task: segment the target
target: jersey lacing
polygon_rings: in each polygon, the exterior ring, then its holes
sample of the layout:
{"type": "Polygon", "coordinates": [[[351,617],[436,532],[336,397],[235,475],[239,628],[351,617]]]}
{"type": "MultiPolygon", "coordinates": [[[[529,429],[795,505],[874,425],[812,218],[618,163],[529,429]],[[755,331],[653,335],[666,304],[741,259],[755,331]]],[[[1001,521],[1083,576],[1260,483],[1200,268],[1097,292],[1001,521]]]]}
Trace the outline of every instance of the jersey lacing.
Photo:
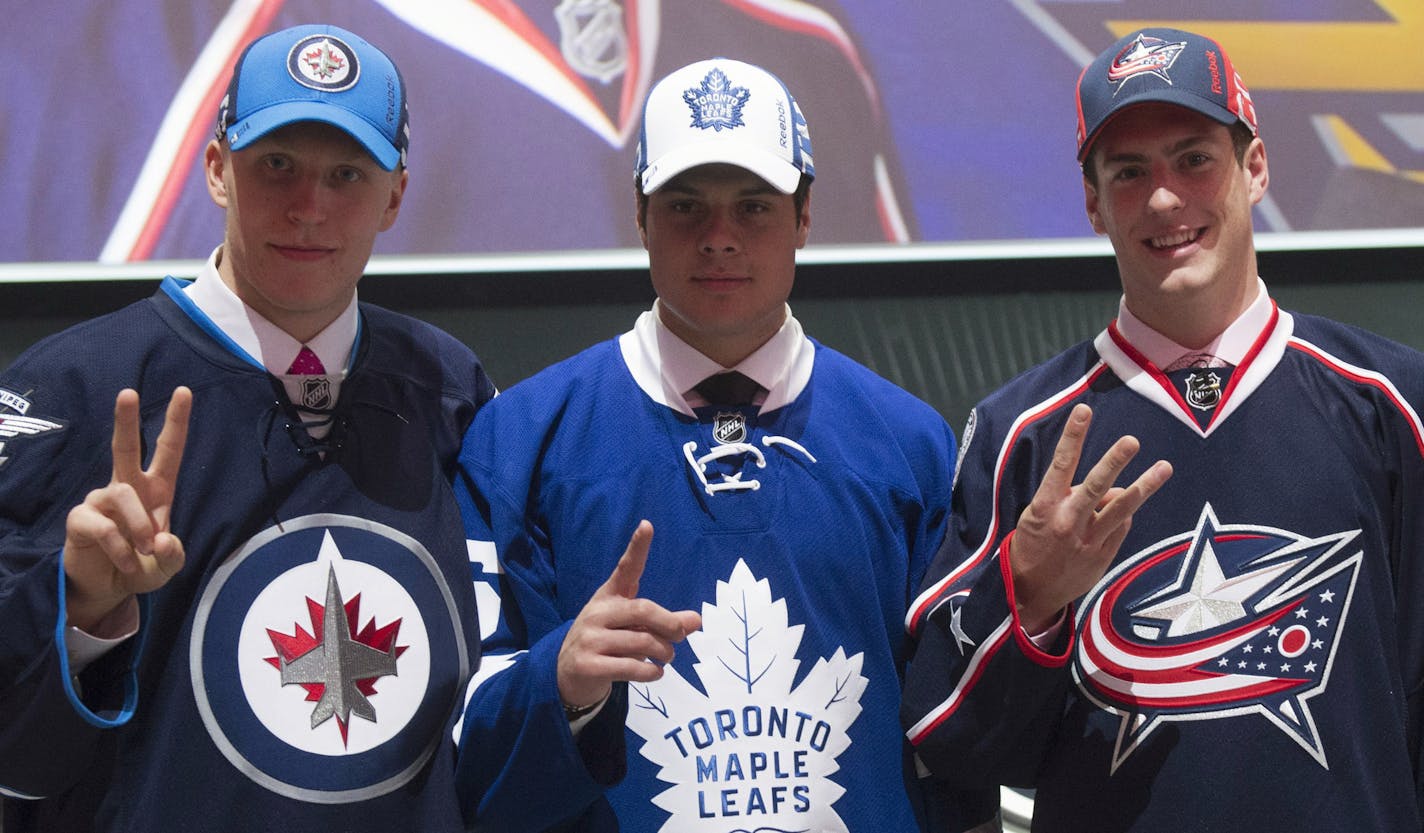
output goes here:
{"type": "MultiPolygon", "coordinates": [[[[729,473],[720,473],[721,481],[713,483],[709,481],[707,470],[709,465],[725,458],[743,455],[750,456],[759,470],[767,467],[766,456],[752,443],[730,443],[713,447],[709,452],[701,456],[695,456],[697,442],[689,441],[683,445],[684,457],[709,496],[725,491],[759,490],[761,485],[758,479],[743,480],[744,469],[729,473]]],[[[812,463],[817,463],[816,458],[800,444],[786,437],[768,435],[762,438],[762,444],[768,448],[784,447],[798,452],[812,463]]]]}

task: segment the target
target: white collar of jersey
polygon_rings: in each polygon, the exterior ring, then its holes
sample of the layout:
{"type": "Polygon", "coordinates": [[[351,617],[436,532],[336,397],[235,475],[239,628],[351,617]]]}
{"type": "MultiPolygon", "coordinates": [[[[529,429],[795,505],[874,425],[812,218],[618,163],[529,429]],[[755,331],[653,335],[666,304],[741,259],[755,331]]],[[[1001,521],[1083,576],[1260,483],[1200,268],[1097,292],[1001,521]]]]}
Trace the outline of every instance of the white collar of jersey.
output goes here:
{"type": "Polygon", "coordinates": [[[1258,277],[1258,291],[1255,299],[1242,314],[1217,337],[1200,349],[1192,349],[1181,345],[1147,325],[1129,311],[1124,298],[1120,300],[1117,327],[1120,335],[1158,368],[1168,368],[1185,355],[1203,353],[1213,355],[1233,365],[1240,365],[1271,317],[1273,306],[1264,282],[1258,277]]]}
{"type": "Polygon", "coordinates": [[[1294,318],[1286,311],[1279,311],[1273,327],[1269,318],[1252,336],[1253,343],[1259,342],[1259,350],[1253,355],[1247,354],[1239,357],[1227,393],[1215,409],[1215,414],[1206,429],[1202,428],[1183,403],[1179,403],[1168,389],[1171,385],[1159,369],[1139,363],[1135,353],[1137,345],[1120,346],[1112,337],[1111,328],[1103,330],[1094,341],[1094,346],[1103,362],[1128,388],[1159,405],[1191,430],[1205,437],[1226,421],[1242,402],[1246,401],[1281,361],[1293,334],[1294,318]]]}
{"type": "MultiPolygon", "coordinates": [[[[284,375],[303,345],[243,302],[222,280],[217,269],[218,246],[198,273],[197,279],[183,290],[192,303],[238,346],[262,363],[269,372],[275,375],[284,375]]],[[[326,368],[333,374],[347,370],[359,323],[358,301],[353,293],[350,304],[336,319],[306,345],[313,350],[326,368]]]]}
{"type": "MultiPolygon", "coordinates": [[[[707,376],[724,369],[671,332],[660,320],[656,301],[653,308],[641,314],[633,329],[619,337],[619,346],[625,362],[638,385],[655,401],[691,417],[695,414],[682,395],[707,376]]],[[[765,344],[734,368],[757,382],[769,392],[761,406],[761,411],[771,411],[793,401],[809,382],[814,360],[814,348],[788,307],[786,320],[778,332],[765,344]]]]}

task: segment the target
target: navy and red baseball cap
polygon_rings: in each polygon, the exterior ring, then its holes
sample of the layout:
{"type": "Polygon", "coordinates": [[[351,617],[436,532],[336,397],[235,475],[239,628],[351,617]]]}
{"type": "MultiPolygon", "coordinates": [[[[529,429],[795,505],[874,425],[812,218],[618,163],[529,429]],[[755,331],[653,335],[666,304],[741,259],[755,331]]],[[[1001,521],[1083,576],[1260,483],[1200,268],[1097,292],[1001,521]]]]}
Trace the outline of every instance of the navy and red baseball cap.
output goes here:
{"type": "Polygon", "coordinates": [[[1182,30],[1150,27],[1127,35],[1099,55],[1081,74],[1077,85],[1077,157],[1080,163],[1087,157],[1093,142],[1113,116],[1131,106],[1151,102],[1161,102],[1182,106],[1229,126],[1239,122],[1247,126],[1254,136],[1257,132],[1257,116],[1248,91],[1222,47],[1213,39],[1182,30]]]}
{"type": "Polygon", "coordinates": [[[299,25],[263,36],[252,42],[237,60],[229,86],[219,110],[216,133],[220,139],[226,134],[231,150],[239,150],[275,129],[300,121],[321,121],[340,128],[359,142],[386,171],[405,161],[410,137],[406,89],[398,69],[387,55],[356,34],[332,25],[299,25]]]}

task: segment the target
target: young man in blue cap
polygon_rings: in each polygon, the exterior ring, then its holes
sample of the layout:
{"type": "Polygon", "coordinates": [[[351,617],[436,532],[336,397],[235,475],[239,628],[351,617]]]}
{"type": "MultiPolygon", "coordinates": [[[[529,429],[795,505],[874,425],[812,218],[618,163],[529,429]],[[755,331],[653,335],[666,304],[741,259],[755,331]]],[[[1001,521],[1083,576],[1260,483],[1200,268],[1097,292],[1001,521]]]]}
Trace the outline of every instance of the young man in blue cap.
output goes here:
{"type": "Polygon", "coordinates": [[[1118,316],[1101,334],[1015,380],[975,408],[957,483],[950,531],[910,616],[919,645],[907,676],[904,716],[910,739],[934,772],[959,786],[1001,783],[1037,787],[1034,831],[1420,831],[1422,686],[1424,679],[1424,449],[1424,355],[1338,322],[1279,310],[1257,273],[1250,214],[1269,184],[1267,158],[1250,95],[1219,43],[1191,32],[1150,28],[1125,36],[1088,66],[1078,82],[1079,146],[1088,219],[1113,245],[1123,290],[1118,316]]]}
{"type": "Polygon", "coordinates": [[[655,85],[646,102],[636,171],[637,227],[648,251],[656,302],[629,331],[510,388],[477,417],[461,454],[471,552],[501,589],[504,608],[465,714],[464,733],[516,751],[505,765],[472,741],[460,764],[468,811],[497,830],[668,831],[789,830],[961,830],[994,815],[996,793],[948,809],[930,806],[897,721],[906,605],[943,532],[955,443],[951,430],[931,408],[835,351],[808,339],[788,306],[797,254],[810,233],[813,163],[807,122],[784,84],[760,67],[718,57],[679,69],[655,85]]]}
{"type": "Polygon", "coordinates": [[[408,132],[404,82],[389,58],[366,40],[333,26],[310,25],[259,37],[238,60],[204,161],[210,195],[226,211],[225,237],[194,282],[167,279],[151,299],[52,337],[31,349],[0,376],[0,709],[0,788],[8,797],[4,830],[459,830],[449,723],[479,652],[475,608],[458,511],[449,482],[463,430],[493,390],[474,354],[451,337],[423,323],[356,301],[356,289],[377,235],[395,223],[405,193],[408,132]]]}

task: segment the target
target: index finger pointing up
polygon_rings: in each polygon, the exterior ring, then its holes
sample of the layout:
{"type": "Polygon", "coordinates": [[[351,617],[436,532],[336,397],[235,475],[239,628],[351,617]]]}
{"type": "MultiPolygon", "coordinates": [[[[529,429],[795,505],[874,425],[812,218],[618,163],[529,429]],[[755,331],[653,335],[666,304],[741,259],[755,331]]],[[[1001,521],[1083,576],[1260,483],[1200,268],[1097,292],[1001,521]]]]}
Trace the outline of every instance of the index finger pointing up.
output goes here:
{"type": "Polygon", "coordinates": [[[1040,484],[1038,492],[1056,501],[1070,493],[1092,414],[1091,410],[1086,404],[1078,403],[1071,411],[1055,449],[1051,463],[1040,484]]]}
{"type": "Polygon", "coordinates": [[[648,520],[642,520],[631,537],[627,547],[601,590],[625,598],[631,599],[637,597],[641,577],[646,564],[654,528],[648,520]]]}

